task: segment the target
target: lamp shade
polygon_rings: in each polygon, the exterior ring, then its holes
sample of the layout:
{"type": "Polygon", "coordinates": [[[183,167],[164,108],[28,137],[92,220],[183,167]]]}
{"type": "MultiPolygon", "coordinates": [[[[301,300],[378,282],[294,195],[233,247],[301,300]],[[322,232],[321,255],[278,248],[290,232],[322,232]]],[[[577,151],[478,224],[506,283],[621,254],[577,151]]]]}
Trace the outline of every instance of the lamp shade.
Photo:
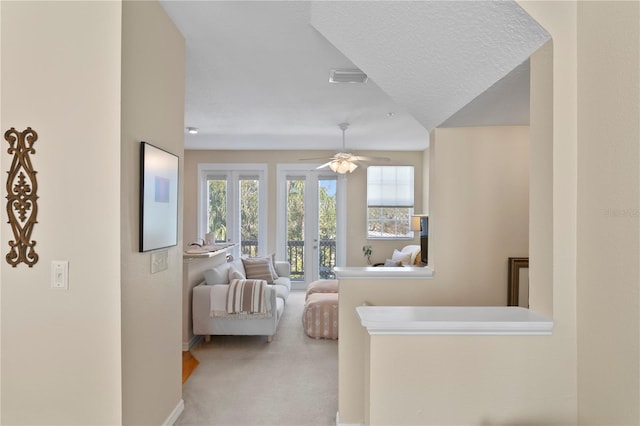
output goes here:
{"type": "Polygon", "coordinates": [[[415,215],[411,217],[411,230],[414,231],[420,231],[421,229],[421,217],[419,216],[415,216],[415,215]]]}

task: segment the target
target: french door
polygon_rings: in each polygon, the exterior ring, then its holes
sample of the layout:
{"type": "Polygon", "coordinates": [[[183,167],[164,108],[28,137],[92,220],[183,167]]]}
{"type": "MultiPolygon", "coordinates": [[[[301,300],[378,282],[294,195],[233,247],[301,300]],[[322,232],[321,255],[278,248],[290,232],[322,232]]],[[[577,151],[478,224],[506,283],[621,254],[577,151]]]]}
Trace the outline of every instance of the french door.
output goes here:
{"type": "Polygon", "coordinates": [[[216,242],[232,242],[237,244],[230,251],[236,257],[243,255],[252,256],[268,254],[266,248],[266,208],[267,204],[265,179],[266,167],[258,164],[199,164],[199,171],[200,176],[199,219],[198,233],[203,239],[208,235],[216,242]]]}
{"type": "Polygon", "coordinates": [[[309,165],[278,165],[278,248],[279,258],[289,261],[291,265],[291,278],[295,288],[305,288],[307,284],[318,279],[334,279],[333,266],[344,265],[344,214],[345,178],[330,171],[309,170],[309,165]]]}

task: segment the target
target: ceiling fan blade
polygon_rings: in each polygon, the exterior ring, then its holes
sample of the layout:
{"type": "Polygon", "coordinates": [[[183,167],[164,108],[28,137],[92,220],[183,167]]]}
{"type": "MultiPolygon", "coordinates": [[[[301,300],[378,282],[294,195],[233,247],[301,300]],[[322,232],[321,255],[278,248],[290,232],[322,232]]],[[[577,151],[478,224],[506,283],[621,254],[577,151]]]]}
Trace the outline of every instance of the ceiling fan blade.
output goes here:
{"type": "Polygon", "coordinates": [[[329,161],[317,167],[316,166],[316,170],[321,169],[327,167],[331,164],[333,160],[332,160],[330,161],[329,161]]]}
{"type": "Polygon", "coordinates": [[[352,156],[353,160],[357,161],[374,162],[389,162],[391,158],[383,157],[378,157],[358,156],[352,156]]]}
{"type": "Polygon", "coordinates": [[[330,157],[324,156],[326,157],[309,158],[302,158],[297,161],[313,161],[322,160],[326,160],[330,157]]]}

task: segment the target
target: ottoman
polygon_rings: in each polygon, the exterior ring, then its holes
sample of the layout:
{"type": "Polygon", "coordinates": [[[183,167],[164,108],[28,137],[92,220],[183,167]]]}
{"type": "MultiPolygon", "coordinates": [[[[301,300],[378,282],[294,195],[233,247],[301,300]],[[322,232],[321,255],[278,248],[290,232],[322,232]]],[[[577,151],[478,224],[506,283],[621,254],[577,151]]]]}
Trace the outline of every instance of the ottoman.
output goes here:
{"type": "Polygon", "coordinates": [[[307,300],[311,294],[320,293],[338,293],[339,285],[337,280],[318,280],[309,284],[306,291],[306,296],[305,300],[307,300]]]}
{"type": "Polygon", "coordinates": [[[320,292],[308,294],[302,318],[303,326],[305,333],[310,337],[315,338],[338,339],[338,293],[324,293],[320,292]]]}

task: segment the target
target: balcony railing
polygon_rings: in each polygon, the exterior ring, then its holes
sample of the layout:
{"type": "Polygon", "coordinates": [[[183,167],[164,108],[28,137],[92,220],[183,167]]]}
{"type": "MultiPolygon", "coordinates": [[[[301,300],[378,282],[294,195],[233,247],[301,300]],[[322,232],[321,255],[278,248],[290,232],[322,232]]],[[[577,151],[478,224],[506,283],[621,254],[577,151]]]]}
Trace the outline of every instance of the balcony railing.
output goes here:
{"type": "MultiPolygon", "coordinates": [[[[335,240],[321,240],[319,243],[319,277],[322,279],[334,279],[335,276],[332,270],[336,263],[336,244],[335,240]]],[[[304,262],[304,241],[296,240],[289,240],[287,243],[287,254],[286,259],[291,263],[291,279],[294,281],[304,281],[304,271],[305,267],[304,262]]],[[[242,240],[241,245],[242,255],[257,256],[258,248],[258,242],[254,240],[242,240]]]]}

